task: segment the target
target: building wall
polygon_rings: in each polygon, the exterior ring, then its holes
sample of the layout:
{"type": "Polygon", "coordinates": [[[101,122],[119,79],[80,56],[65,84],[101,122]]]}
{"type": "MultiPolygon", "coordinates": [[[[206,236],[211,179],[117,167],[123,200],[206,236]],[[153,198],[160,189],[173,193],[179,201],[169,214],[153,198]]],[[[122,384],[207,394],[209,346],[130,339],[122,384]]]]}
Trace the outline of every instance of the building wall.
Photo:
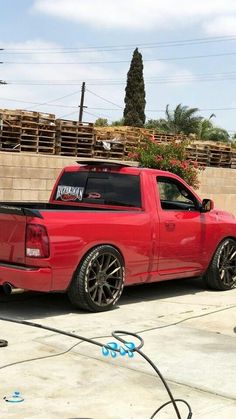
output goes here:
{"type": "Polygon", "coordinates": [[[197,192],[201,198],[210,198],[214,200],[216,208],[220,208],[228,211],[232,213],[236,216],[236,169],[229,169],[208,167],[205,171],[201,172],[199,177],[200,183],[200,187],[197,192]]]}
{"type": "MultiPolygon", "coordinates": [[[[60,172],[61,168],[67,165],[76,164],[76,157],[69,157],[46,155],[39,155],[31,153],[9,153],[0,152],[0,201],[47,201],[56,178],[60,172]]],[[[236,214],[236,169],[229,169],[208,167],[200,175],[200,189],[197,191],[201,198],[212,198],[215,202],[215,206],[226,210],[236,214]]]]}

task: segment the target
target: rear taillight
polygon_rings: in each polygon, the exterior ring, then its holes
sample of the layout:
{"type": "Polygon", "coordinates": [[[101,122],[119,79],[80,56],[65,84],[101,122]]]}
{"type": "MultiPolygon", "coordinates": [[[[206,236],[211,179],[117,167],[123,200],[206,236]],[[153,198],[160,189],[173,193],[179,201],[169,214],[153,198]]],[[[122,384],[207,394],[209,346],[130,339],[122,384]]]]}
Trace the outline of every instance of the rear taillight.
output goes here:
{"type": "Polygon", "coordinates": [[[28,257],[43,258],[48,258],[50,253],[49,248],[49,239],[46,228],[44,226],[36,224],[28,224],[26,227],[26,256],[28,257]]]}

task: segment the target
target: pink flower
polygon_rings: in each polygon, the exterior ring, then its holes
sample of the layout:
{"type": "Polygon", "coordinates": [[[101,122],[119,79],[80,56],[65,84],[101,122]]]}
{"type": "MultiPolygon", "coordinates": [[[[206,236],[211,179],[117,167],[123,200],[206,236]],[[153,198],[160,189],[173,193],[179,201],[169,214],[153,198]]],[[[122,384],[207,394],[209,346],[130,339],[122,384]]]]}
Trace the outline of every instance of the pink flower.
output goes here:
{"type": "Polygon", "coordinates": [[[152,134],[149,138],[149,139],[152,143],[156,144],[155,138],[152,134]]]}
{"type": "Polygon", "coordinates": [[[139,154],[134,152],[130,152],[128,155],[129,158],[131,159],[138,160],[140,156],[139,155],[139,154]]]}

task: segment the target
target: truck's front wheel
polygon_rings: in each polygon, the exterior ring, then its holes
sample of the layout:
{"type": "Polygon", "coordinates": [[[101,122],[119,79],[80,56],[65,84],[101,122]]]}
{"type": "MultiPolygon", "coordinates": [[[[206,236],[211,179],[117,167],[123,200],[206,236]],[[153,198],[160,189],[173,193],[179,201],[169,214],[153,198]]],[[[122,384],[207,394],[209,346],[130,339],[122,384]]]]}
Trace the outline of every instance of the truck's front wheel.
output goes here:
{"type": "Polygon", "coordinates": [[[207,284],[211,289],[218,290],[228,290],[232,289],[236,287],[236,241],[230,238],[224,240],[219,246],[214,255],[210,265],[205,275],[205,280],[207,284]]]}
{"type": "Polygon", "coordinates": [[[122,293],[124,282],[124,265],[123,258],[117,250],[111,246],[107,245],[101,245],[91,250],[85,257],[75,273],[68,292],[69,299],[76,307],[95,312],[105,311],[111,309],[118,301],[122,293]]]}

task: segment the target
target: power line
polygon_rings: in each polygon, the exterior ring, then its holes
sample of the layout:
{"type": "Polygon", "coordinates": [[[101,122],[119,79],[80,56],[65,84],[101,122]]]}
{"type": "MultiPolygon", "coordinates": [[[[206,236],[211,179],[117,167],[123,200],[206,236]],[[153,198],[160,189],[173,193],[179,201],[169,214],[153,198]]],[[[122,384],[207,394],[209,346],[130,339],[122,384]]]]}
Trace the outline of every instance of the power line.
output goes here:
{"type": "MultiPolygon", "coordinates": [[[[37,106],[55,106],[60,107],[75,108],[71,106],[69,106],[52,104],[52,103],[65,98],[70,97],[74,95],[79,93],[80,91],[81,90],[77,91],[74,92],[57,98],[46,102],[41,103],[35,102],[29,102],[21,100],[15,100],[15,103],[16,102],[22,103],[33,104],[37,106]]],[[[113,102],[112,102],[105,98],[87,89],[86,91],[95,96],[122,109],[122,107],[113,102]]],[[[92,116],[98,117],[98,118],[102,116],[105,117],[109,118],[109,116],[105,115],[97,115],[83,110],[83,112],[88,114],[92,116]]],[[[2,100],[13,101],[14,101],[13,99],[2,98],[2,100]]],[[[82,120],[82,113],[81,116],[79,119],[82,120]]],[[[83,81],[83,83],[85,89],[85,84],[83,81]]]]}
{"type": "MultiPolygon", "coordinates": [[[[130,58],[129,60],[107,61],[94,61],[62,62],[31,62],[11,61],[7,61],[1,62],[2,64],[13,65],[11,64],[18,65],[76,65],[81,64],[79,65],[98,64],[113,64],[130,63],[130,58]]],[[[191,56],[175,57],[159,58],[147,59],[143,59],[143,62],[166,61],[172,61],[185,60],[196,59],[207,58],[207,59],[215,57],[228,56],[232,56],[236,55],[236,52],[229,52],[227,53],[219,53],[215,54],[199,55],[191,56]]]]}
{"type": "Polygon", "coordinates": [[[87,46],[89,47],[62,47],[40,48],[1,48],[4,54],[22,54],[43,53],[58,53],[56,54],[66,53],[91,52],[91,50],[100,51],[124,50],[133,48],[137,47],[144,48],[150,48],[169,47],[178,46],[195,45],[200,44],[232,41],[236,40],[236,35],[229,35],[227,36],[206,37],[202,38],[195,38],[180,40],[163,41],[148,43],[123,44],[119,45],[87,46]]]}
{"type": "MultiPolygon", "coordinates": [[[[77,109],[77,111],[67,114],[60,116],[60,118],[64,118],[71,115],[79,113],[78,112],[78,107],[76,106],[63,105],[55,104],[50,104],[46,103],[47,106],[51,106],[55,107],[64,108],[77,109]]],[[[39,106],[44,104],[37,102],[26,101],[17,99],[9,98],[1,98],[1,100],[4,100],[13,102],[18,103],[31,104],[39,106]]],[[[226,107],[224,108],[199,108],[200,113],[201,112],[206,111],[227,111],[236,110],[236,107],[226,107]]],[[[91,113],[88,111],[83,111],[86,113],[97,118],[104,117],[109,119],[109,116],[105,115],[99,115],[91,113]]],[[[147,109],[146,112],[159,112],[164,113],[166,109],[147,109]]],[[[235,130],[231,130],[227,129],[228,132],[232,133],[236,133],[236,128],[235,130]]],[[[100,108],[88,108],[96,110],[94,109],[100,110],[101,109],[100,108]]],[[[118,111],[120,109],[106,109],[108,110],[114,110],[118,111]]],[[[103,108],[101,108],[102,110],[106,110],[103,108]]]]}
{"type": "MultiPolygon", "coordinates": [[[[188,77],[192,76],[185,73],[178,73],[176,74],[169,74],[157,76],[150,76],[145,79],[149,79],[148,80],[176,78],[183,77],[188,77]]],[[[218,72],[198,73],[193,75],[194,77],[209,76],[219,76],[232,75],[236,75],[236,70],[228,72],[218,72]]],[[[87,82],[93,82],[95,81],[100,83],[102,82],[119,81],[123,81],[123,79],[117,78],[86,78],[87,82]]],[[[62,83],[67,82],[72,82],[77,84],[82,83],[82,81],[77,79],[59,79],[55,81],[58,82],[62,83]]],[[[32,82],[47,82],[51,83],[52,82],[56,80],[54,79],[43,79],[45,80],[38,79],[33,79],[29,81],[32,82]]],[[[27,80],[23,80],[19,79],[21,80],[8,80],[8,83],[23,82],[21,83],[27,82],[27,80]]]]}
{"type": "Polygon", "coordinates": [[[73,106],[57,104],[51,104],[48,102],[41,103],[39,102],[26,101],[18,99],[8,98],[1,97],[0,100],[3,101],[9,101],[19,103],[30,104],[39,106],[44,105],[63,108],[77,109],[77,113],[78,111],[78,106],[73,106]]]}
{"type": "Polygon", "coordinates": [[[1,98],[1,100],[12,101],[18,102],[21,103],[31,104],[39,106],[43,106],[43,105],[60,107],[69,108],[76,108],[78,107],[65,105],[54,104],[56,101],[64,99],[75,95],[79,93],[80,91],[81,90],[76,90],[76,91],[66,95],[58,97],[54,99],[44,102],[35,102],[20,100],[17,99],[17,100],[5,98],[1,98]],[[53,102],[53,105],[50,104],[52,104],[53,102]]]}
{"type": "Polygon", "coordinates": [[[97,118],[102,118],[100,117],[109,118],[109,116],[105,115],[100,115],[102,114],[99,115],[91,113],[87,111],[84,111],[84,113],[88,114],[97,118]]]}
{"type": "Polygon", "coordinates": [[[65,99],[65,98],[73,96],[79,93],[80,91],[78,90],[70,94],[65,95],[61,97],[59,97],[55,99],[45,102],[40,104],[40,106],[45,105],[49,105],[51,103],[55,102],[59,100],[65,99]]]}
{"type": "MultiPolygon", "coordinates": [[[[231,81],[236,79],[236,72],[231,72],[227,73],[207,73],[200,75],[195,74],[185,75],[174,75],[167,77],[167,76],[152,78],[145,78],[145,84],[172,84],[188,82],[194,83],[201,82],[212,82],[231,81]]],[[[9,81],[5,84],[13,85],[34,86],[73,86],[78,85],[79,81],[73,81],[56,83],[52,81],[53,82],[48,82],[42,81],[42,82],[20,81],[22,82],[14,81],[9,81]]],[[[87,82],[87,85],[92,86],[115,86],[124,85],[126,82],[126,80],[110,80],[102,79],[99,81],[95,81],[87,82]]]]}
{"type": "MultiPolygon", "coordinates": [[[[77,113],[78,111],[78,106],[69,105],[55,104],[51,104],[51,102],[53,102],[60,99],[60,98],[55,99],[51,101],[42,103],[40,102],[35,102],[22,100],[15,98],[8,98],[2,97],[1,96],[0,101],[7,101],[16,102],[27,104],[31,104],[39,106],[40,105],[44,105],[63,108],[73,109],[77,109],[77,113]]],[[[201,112],[206,111],[227,111],[236,110],[236,107],[223,107],[219,108],[201,108],[197,109],[201,112]]],[[[120,109],[111,108],[108,108],[90,107],[87,109],[98,110],[113,111],[117,111],[124,108],[122,106],[115,104],[120,109]]],[[[146,112],[165,112],[165,109],[146,109],[146,112]]],[[[94,93],[89,91],[91,93],[98,97],[99,97],[106,101],[106,102],[114,104],[114,103],[94,93]]],[[[76,94],[75,93],[75,92],[71,94],[70,95],[76,94]]]]}
{"type": "Polygon", "coordinates": [[[62,119],[67,117],[78,113],[78,111],[74,111],[76,112],[71,112],[66,114],[60,115],[59,118],[62,119]]]}
{"type": "Polygon", "coordinates": [[[93,95],[101,99],[102,100],[103,100],[108,103],[113,104],[113,105],[119,107],[117,108],[123,109],[123,107],[103,97],[99,95],[94,92],[90,91],[92,90],[87,89],[87,93],[88,92],[93,95]]]}

